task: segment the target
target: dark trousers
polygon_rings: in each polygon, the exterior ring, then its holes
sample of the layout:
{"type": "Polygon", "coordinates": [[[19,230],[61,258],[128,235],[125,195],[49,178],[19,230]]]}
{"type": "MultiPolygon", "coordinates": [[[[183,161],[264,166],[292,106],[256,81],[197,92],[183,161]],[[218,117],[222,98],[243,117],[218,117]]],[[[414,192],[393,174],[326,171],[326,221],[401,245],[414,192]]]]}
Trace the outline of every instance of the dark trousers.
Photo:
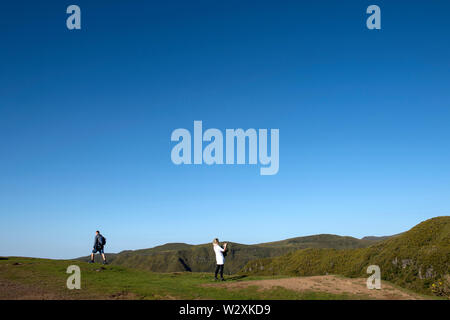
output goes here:
{"type": "Polygon", "coordinates": [[[216,279],[219,272],[220,274],[220,276],[223,280],[223,274],[224,266],[223,264],[221,265],[216,265],[215,273],[215,277],[216,279]]]}

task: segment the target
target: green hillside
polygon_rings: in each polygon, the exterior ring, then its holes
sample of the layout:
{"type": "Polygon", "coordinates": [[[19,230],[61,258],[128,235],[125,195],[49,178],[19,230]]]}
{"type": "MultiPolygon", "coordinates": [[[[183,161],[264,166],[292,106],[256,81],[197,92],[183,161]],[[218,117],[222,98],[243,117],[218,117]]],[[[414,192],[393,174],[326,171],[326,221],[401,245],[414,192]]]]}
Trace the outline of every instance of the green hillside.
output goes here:
{"type": "MultiPolygon", "coordinates": [[[[181,243],[170,243],[149,249],[131,250],[124,251],[117,254],[108,255],[108,259],[111,264],[135,268],[157,272],[181,272],[185,271],[198,272],[209,272],[215,268],[215,256],[212,248],[212,244],[192,245],[181,243]]],[[[363,248],[368,246],[377,242],[377,240],[362,240],[350,237],[344,237],[335,235],[324,234],[311,236],[294,238],[281,241],[251,245],[247,245],[236,243],[229,243],[230,250],[226,258],[226,264],[225,273],[230,274],[234,274],[243,268],[249,261],[262,258],[277,257],[292,251],[304,248],[332,248],[340,250],[351,248],[363,248]]],[[[84,257],[79,259],[86,262],[89,257],[84,257]]]]}
{"type": "Polygon", "coordinates": [[[323,249],[313,248],[297,250],[279,257],[259,259],[250,262],[242,269],[241,273],[256,275],[288,275],[303,276],[335,274],[351,277],[367,277],[366,270],[369,265],[378,265],[381,270],[382,279],[387,280],[406,288],[426,294],[434,294],[448,297],[450,293],[450,216],[443,216],[434,218],[423,222],[406,232],[364,248],[338,250],[334,249],[323,249]]]}

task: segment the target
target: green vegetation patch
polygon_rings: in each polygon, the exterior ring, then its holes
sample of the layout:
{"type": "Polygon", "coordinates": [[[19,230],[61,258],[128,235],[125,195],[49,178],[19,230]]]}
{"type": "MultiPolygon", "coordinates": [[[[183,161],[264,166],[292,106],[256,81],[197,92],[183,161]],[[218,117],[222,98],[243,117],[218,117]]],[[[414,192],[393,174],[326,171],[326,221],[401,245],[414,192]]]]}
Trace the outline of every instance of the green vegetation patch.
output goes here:
{"type": "Polygon", "coordinates": [[[401,234],[365,248],[339,250],[333,249],[318,249],[314,248],[298,250],[278,257],[254,260],[250,262],[241,270],[241,274],[262,275],[281,275],[310,276],[315,275],[338,274],[349,277],[367,277],[366,269],[370,265],[378,265],[381,270],[381,278],[405,288],[424,294],[432,294],[444,297],[450,297],[450,217],[446,216],[431,219],[421,223],[407,232],[401,234]]]}

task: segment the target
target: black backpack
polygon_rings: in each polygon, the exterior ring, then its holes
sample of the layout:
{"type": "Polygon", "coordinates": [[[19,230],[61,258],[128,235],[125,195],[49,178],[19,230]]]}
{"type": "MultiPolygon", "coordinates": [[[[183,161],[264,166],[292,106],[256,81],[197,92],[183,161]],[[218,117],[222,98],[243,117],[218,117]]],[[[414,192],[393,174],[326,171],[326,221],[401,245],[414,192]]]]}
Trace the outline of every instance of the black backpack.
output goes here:
{"type": "Polygon", "coordinates": [[[98,241],[101,246],[105,246],[106,244],[106,238],[102,235],[101,234],[98,240],[98,241]]]}

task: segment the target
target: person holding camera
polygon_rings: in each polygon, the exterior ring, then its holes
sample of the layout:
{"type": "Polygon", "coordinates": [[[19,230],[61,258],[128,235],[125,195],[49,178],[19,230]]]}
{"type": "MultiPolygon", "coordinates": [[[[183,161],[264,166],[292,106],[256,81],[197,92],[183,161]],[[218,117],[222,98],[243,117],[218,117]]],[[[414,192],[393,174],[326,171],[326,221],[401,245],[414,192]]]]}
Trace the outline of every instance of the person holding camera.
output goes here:
{"type": "Polygon", "coordinates": [[[218,274],[220,274],[221,280],[222,281],[224,281],[223,274],[224,269],[225,257],[227,249],[227,243],[224,243],[224,247],[223,248],[220,246],[218,238],[213,239],[213,248],[215,253],[216,259],[215,279],[217,282],[218,278],[218,274]]]}

